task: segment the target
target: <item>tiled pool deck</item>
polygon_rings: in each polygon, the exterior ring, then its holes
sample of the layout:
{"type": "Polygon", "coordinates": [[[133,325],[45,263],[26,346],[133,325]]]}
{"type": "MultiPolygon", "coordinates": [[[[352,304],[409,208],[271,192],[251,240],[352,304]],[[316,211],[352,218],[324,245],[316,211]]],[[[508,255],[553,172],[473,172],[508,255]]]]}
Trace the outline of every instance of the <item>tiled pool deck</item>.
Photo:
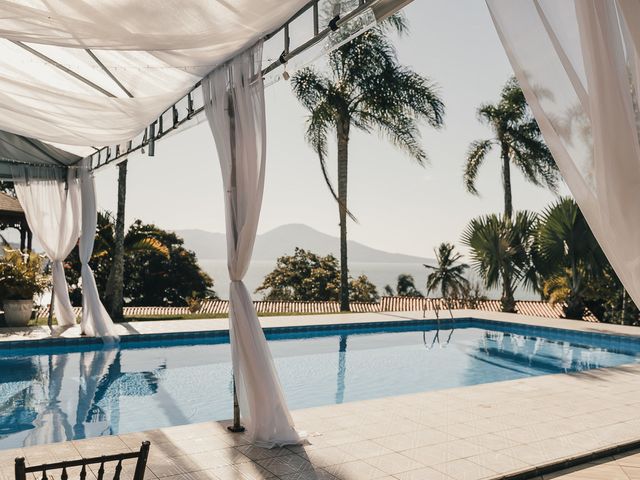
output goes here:
{"type": "MultiPolygon", "coordinates": [[[[298,428],[309,432],[309,443],[303,446],[266,450],[249,446],[244,435],[227,433],[224,421],[174,427],[138,433],[0,451],[0,480],[13,478],[13,457],[24,455],[31,464],[137,449],[142,440],[149,439],[152,443],[146,479],[165,478],[173,480],[239,479],[328,480],[396,479],[405,480],[498,479],[511,472],[530,470],[537,466],[640,439],[640,364],[570,374],[552,375],[424,393],[341,404],[294,411],[293,416],[298,428]]],[[[640,337],[640,328],[472,311],[456,311],[454,316],[480,318],[583,331],[640,337]]],[[[270,317],[262,319],[265,327],[400,321],[422,317],[422,312],[412,313],[270,317]]],[[[640,454],[627,455],[562,474],[568,479],[640,479],[640,454]]],[[[117,326],[122,335],[227,329],[226,320],[195,320],[191,321],[139,322],[117,326]]],[[[0,332],[0,341],[20,341],[48,337],[48,328],[0,332]]],[[[75,327],[62,333],[63,338],[78,337],[75,327]]],[[[564,478],[557,474],[543,478],[564,478]]]]}

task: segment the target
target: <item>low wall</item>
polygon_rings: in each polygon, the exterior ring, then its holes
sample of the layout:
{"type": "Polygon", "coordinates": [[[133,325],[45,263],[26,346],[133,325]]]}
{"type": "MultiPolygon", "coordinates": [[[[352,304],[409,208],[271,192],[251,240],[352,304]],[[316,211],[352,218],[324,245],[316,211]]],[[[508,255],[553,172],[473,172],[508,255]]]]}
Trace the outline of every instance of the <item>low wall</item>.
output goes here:
{"type": "MultiPolygon", "coordinates": [[[[384,296],[376,303],[351,302],[351,311],[356,313],[377,312],[428,311],[454,309],[475,309],[485,311],[501,312],[501,304],[499,300],[490,300],[474,302],[466,302],[453,300],[448,302],[440,298],[402,297],[388,297],[384,296]]],[[[256,300],[254,304],[258,314],[273,314],[304,313],[309,314],[340,313],[339,302],[330,301],[322,302],[289,302],[256,300]]],[[[227,315],[229,310],[229,300],[208,300],[203,302],[200,309],[195,312],[191,312],[188,307],[124,307],[124,315],[130,317],[153,316],[174,316],[187,315],[191,313],[217,315],[227,315]]],[[[516,309],[518,313],[526,315],[550,318],[561,318],[563,314],[561,303],[554,305],[541,301],[516,301],[516,309]]],[[[49,306],[38,308],[37,317],[48,317],[49,306]]],[[[588,311],[584,319],[588,321],[598,320],[588,311]]],[[[77,315],[81,315],[81,308],[73,308],[77,315]]]]}

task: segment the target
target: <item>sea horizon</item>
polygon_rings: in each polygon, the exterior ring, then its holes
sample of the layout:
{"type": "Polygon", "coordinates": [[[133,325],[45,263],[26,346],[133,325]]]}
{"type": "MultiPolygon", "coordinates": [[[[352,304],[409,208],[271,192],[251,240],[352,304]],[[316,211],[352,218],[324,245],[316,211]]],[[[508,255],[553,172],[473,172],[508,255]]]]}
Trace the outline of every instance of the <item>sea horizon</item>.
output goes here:
{"type": "MultiPolygon", "coordinates": [[[[351,277],[356,277],[364,273],[376,287],[380,296],[384,294],[384,285],[389,285],[395,290],[398,274],[411,274],[414,278],[416,287],[424,294],[426,290],[425,285],[428,272],[424,266],[419,264],[400,262],[349,262],[351,277]]],[[[229,278],[226,259],[199,259],[198,262],[201,268],[214,279],[214,289],[219,298],[228,299],[229,289],[229,278]]],[[[244,281],[253,299],[258,300],[263,299],[263,293],[255,293],[256,288],[261,284],[265,276],[275,268],[277,260],[253,260],[245,277],[244,281]]],[[[517,300],[540,300],[540,296],[528,290],[518,289],[515,296],[517,300]]],[[[485,290],[485,295],[491,299],[500,299],[500,293],[499,289],[485,290]]],[[[477,281],[477,277],[472,273],[470,277],[470,281],[477,281]]]]}

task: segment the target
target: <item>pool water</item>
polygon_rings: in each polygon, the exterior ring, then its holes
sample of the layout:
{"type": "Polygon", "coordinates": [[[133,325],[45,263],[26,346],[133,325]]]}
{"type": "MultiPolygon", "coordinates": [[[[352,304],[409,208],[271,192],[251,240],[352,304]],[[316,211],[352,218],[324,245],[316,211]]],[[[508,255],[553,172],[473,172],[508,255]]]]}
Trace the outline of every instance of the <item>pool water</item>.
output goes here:
{"type": "MultiPolygon", "coordinates": [[[[293,409],[566,372],[633,363],[639,358],[640,342],[632,339],[548,329],[544,330],[477,320],[440,323],[439,329],[431,321],[394,326],[388,324],[308,329],[294,331],[270,330],[267,335],[289,406],[293,409]]],[[[232,402],[230,351],[227,336],[212,336],[123,342],[118,349],[102,349],[97,345],[45,346],[39,347],[0,349],[0,449],[144,430],[169,426],[230,418],[232,402]]]]}

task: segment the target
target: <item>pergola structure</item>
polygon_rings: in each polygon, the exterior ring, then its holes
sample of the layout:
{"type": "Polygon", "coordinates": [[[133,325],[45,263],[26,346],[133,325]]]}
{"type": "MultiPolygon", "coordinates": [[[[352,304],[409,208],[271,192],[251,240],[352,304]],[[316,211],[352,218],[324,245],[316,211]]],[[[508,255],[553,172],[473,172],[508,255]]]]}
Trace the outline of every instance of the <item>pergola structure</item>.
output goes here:
{"type": "Polygon", "coordinates": [[[18,200],[13,196],[0,192],[0,230],[11,229],[16,229],[20,235],[20,250],[24,252],[32,250],[32,233],[29,227],[23,210],[18,200]]]}
{"type": "MultiPolygon", "coordinates": [[[[265,84],[291,72],[385,19],[412,0],[256,0],[165,2],[146,0],[20,0],[4,0],[0,6],[0,176],[12,179],[29,224],[53,262],[56,314],[59,324],[72,326],[76,321],[68,297],[62,263],[79,238],[83,293],[82,332],[117,342],[111,321],[100,300],[89,264],[96,224],[96,202],[93,172],[105,165],[122,160],[144,148],[153,156],[157,142],[193,119],[207,120],[214,137],[225,191],[228,262],[230,277],[230,333],[234,376],[243,415],[253,442],[261,447],[296,443],[302,440],[292,422],[262,329],[243,279],[249,265],[259,219],[266,171],[266,141],[265,84]]],[[[486,0],[497,30],[521,86],[561,172],[607,256],[636,303],[640,304],[640,105],[640,3],[636,0],[486,0]]]]}

